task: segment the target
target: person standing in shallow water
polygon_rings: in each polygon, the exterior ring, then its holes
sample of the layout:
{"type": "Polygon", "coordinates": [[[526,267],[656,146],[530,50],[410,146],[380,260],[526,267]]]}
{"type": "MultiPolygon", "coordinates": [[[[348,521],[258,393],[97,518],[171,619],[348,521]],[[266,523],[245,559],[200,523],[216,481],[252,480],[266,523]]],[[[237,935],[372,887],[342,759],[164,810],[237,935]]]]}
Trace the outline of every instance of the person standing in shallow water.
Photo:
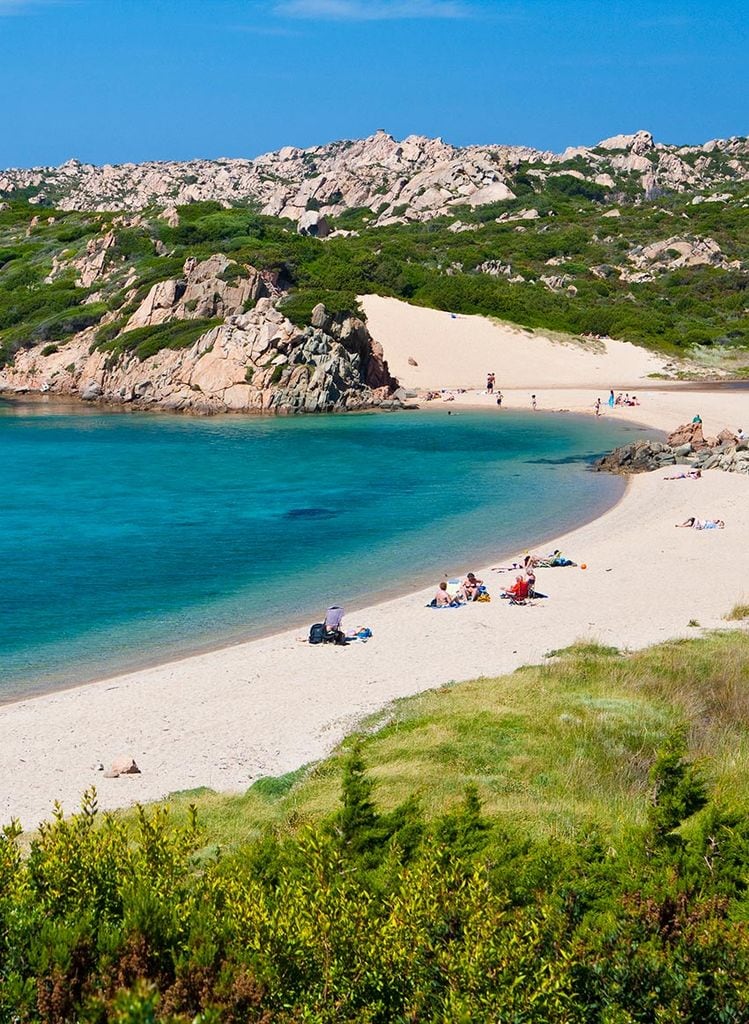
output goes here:
{"type": "Polygon", "coordinates": [[[609,407],[613,409],[615,404],[615,397],[613,389],[611,391],[610,389],[610,394],[608,399],[608,403],[609,407]]]}
{"type": "Polygon", "coordinates": [[[601,401],[600,397],[596,399],[595,408],[595,414],[597,417],[600,416],[601,405],[601,401]]]}
{"type": "Polygon", "coordinates": [[[503,399],[503,395],[500,389],[497,396],[496,403],[499,408],[501,408],[503,399]]]}
{"type": "Polygon", "coordinates": [[[535,394],[534,393],[531,397],[531,402],[532,408],[535,412],[537,409],[537,399],[535,394]]]}

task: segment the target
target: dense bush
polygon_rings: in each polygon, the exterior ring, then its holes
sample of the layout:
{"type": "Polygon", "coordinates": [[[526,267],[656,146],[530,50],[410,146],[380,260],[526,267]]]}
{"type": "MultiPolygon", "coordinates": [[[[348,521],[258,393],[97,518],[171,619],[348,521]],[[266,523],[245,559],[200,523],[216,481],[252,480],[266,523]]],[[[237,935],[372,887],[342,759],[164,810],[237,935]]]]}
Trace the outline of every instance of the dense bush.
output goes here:
{"type": "Polygon", "coordinates": [[[222,322],[220,319],[192,319],[186,320],[172,321],[156,325],[138,328],[119,334],[114,337],[109,337],[114,325],[106,325],[96,337],[96,347],[111,354],[120,354],[132,351],[141,361],[155,354],[162,349],[181,349],[188,348],[195,343],[201,335],[222,322]]]}
{"type": "Polygon", "coordinates": [[[651,821],[611,847],[595,830],[561,839],[532,839],[517,822],[485,819],[474,789],[454,811],[428,822],[412,798],[386,814],[379,811],[357,746],[344,767],[340,810],[295,836],[270,834],[225,856],[206,846],[195,815],[176,825],[165,810],[139,811],[135,819],[98,818],[94,792],[86,795],[80,814],[42,826],[25,857],[14,826],[0,835],[0,1016],[5,1021],[57,1023],[68,1021],[343,1022],[446,1021],[652,1022],[742,1021],[749,992],[749,931],[746,924],[749,817],[724,815],[711,803],[684,754],[683,736],[677,733],[666,744],[654,764],[651,821]]]}

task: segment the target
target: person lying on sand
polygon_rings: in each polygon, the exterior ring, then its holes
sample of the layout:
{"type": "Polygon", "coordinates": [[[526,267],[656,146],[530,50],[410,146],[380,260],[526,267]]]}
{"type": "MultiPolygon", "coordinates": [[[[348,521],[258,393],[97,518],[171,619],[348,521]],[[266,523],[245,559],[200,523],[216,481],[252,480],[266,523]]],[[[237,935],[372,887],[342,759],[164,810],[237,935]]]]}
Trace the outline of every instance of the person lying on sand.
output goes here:
{"type": "Polygon", "coordinates": [[[666,480],[693,479],[701,479],[702,474],[700,469],[695,469],[688,472],[663,478],[666,480]]]}
{"type": "Polygon", "coordinates": [[[702,520],[696,517],[689,517],[686,521],[680,524],[675,524],[677,528],[693,528],[698,530],[715,529],[723,529],[726,523],[720,519],[710,519],[702,520]]]}

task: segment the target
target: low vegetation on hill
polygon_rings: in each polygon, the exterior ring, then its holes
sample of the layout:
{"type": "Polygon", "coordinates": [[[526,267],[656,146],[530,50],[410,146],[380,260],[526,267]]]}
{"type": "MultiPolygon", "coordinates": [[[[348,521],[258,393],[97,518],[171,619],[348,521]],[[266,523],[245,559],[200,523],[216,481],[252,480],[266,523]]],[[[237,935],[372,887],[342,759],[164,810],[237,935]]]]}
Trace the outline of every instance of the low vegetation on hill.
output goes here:
{"type": "MultiPolygon", "coordinates": [[[[43,342],[60,345],[87,326],[101,325],[97,343],[121,350],[132,348],[129,343],[111,345],[155,282],[180,278],[185,259],[223,253],[233,261],[232,272],[241,277],[250,266],[277,275],[283,312],[297,324],[308,323],[314,306],[321,300],[332,313],[356,309],[356,296],[368,292],[399,297],[418,304],[465,313],[481,313],[529,327],[615,337],[673,353],[687,353],[697,346],[733,352],[749,346],[749,186],[744,182],[728,185],[720,201],[693,203],[692,192],[664,193],[648,201],[618,193],[625,200],[613,208],[604,188],[563,172],[541,181],[520,164],[510,182],[517,198],[478,207],[455,207],[454,214],[422,222],[375,227],[376,209],[348,209],[330,224],[335,234],[325,239],[300,235],[292,221],[261,215],[248,208],[225,209],[214,201],[181,206],[169,223],[154,210],[131,215],[56,211],[15,198],[0,213],[0,364],[18,349],[43,342]]],[[[160,344],[170,345],[172,338],[162,331],[160,344]]]]}
{"type": "Polygon", "coordinates": [[[749,993],[749,818],[746,800],[749,636],[733,630],[630,655],[587,643],[555,653],[547,665],[429,693],[397,704],[387,723],[372,727],[314,770],[257,782],[245,796],[231,799],[197,793],[174,799],[173,806],[100,819],[90,793],[79,816],[45,825],[26,851],[12,826],[0,838],[0,1014],[3,1020],[53,1022],[311,1022],[504,1021],[615,1024],[744,1020],[749,993]]]}

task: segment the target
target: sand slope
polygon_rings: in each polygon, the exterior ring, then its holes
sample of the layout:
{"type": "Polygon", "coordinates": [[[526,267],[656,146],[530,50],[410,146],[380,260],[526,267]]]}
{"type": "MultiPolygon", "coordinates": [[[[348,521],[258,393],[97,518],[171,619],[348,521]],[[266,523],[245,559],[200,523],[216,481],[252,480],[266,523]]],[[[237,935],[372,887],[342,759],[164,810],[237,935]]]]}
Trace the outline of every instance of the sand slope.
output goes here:
{"type": "Polygon", "coordinates": [[[391,373],[406,387],[428,389],[461,387],[474,388],[484,386],[488,372],[494,371],[500,388],[585,387],[630,388],[651,373],[662,372],[666,360],[632,344],[608,339],[586,345],[554,341],[540,334],[496,324],[481,316],[454,316],[447,312],[412,306],[397,299],[368,295],[361,299],[373,337],[382,344],[391,373]],[[419,365],[410,365],[409,358],[419,365]]]}

